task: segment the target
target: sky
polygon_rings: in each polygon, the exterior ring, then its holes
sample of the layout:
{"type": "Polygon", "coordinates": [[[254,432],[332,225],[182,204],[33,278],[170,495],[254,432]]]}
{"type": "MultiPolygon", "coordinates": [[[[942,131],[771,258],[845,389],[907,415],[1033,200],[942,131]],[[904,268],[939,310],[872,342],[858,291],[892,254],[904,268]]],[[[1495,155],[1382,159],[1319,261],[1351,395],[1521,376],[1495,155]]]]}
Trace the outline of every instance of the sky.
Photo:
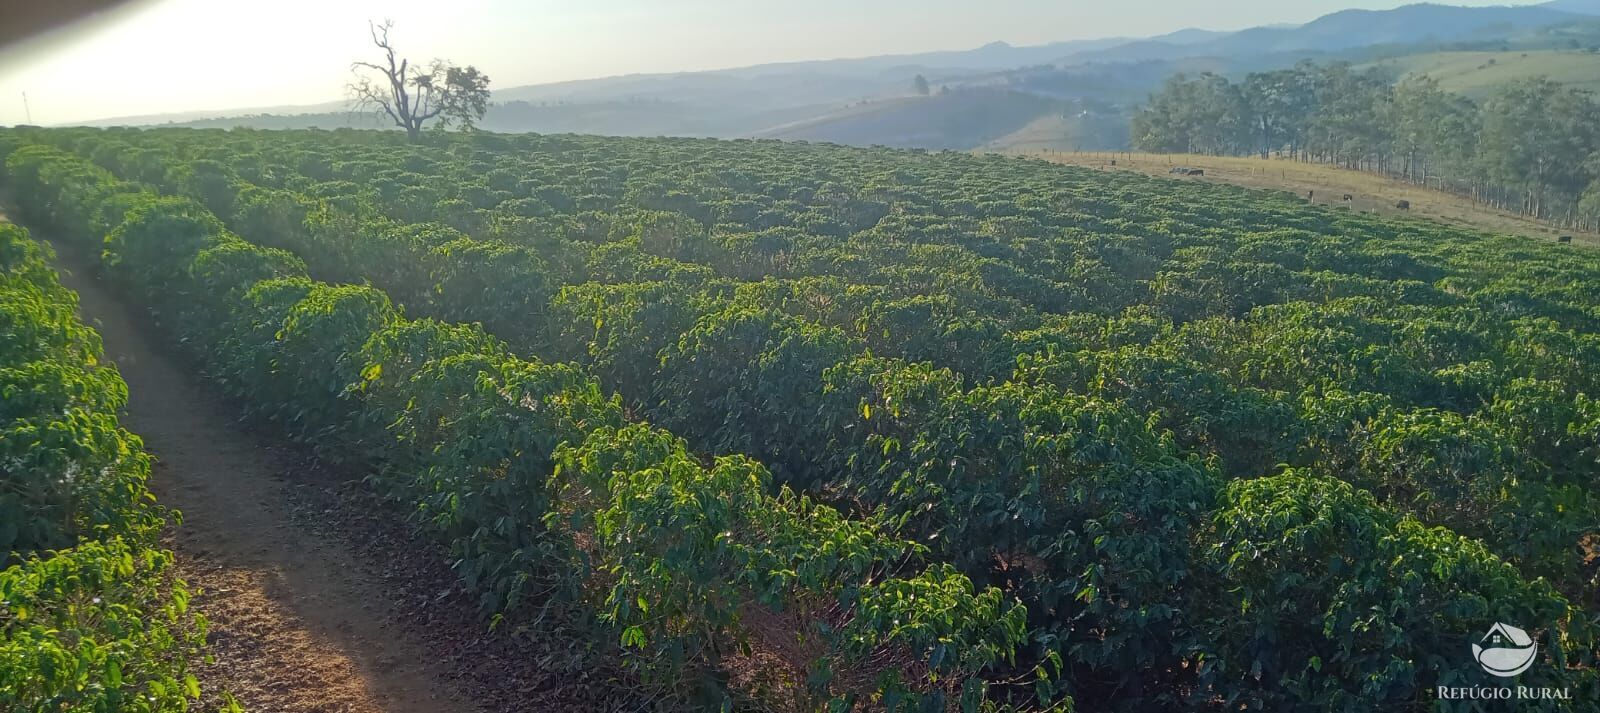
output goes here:
{"type": "MultiPolygon", "coordinates": [[[[1381,0],[866,0],[412,0],[138,0],[118,9],[0,51],[0,126],[31,121],[46,124],[168,112],[311,104],[341,100],[350,77],[349,62],[371,57],[366,21],[392,19],[394,45],[415,63],[438,57],[479,67],[499,87],[635,73],[705,70],[774,62],[973,48],[997,40],[1019,45],[1115,36],[1142,37],[1193,27],[1228,30],[1275,23],[1297,23],[1349,7],[1385,10],[1407,2],[1381,0]]],[[[1453,0],[1456,5],[1530,4],[1507,0],[1453,0]]]]}

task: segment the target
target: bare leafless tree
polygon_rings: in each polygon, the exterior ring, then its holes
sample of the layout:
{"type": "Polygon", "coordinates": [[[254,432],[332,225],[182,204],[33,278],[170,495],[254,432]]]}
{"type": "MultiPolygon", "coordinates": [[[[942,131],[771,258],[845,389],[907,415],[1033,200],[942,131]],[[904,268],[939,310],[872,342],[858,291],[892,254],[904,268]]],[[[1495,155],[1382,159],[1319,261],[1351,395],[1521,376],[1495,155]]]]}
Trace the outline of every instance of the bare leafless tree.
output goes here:
{"type": "Polygon", "coordinates": [[[354,111],[386,115],[413,140],[418,138],[425,123],[437,117],[444,124],[454,123],[468,129],[486,112],[488,96],[488,78],[473,67],[459,68],[441,60],[432,61],[425,71],[412,66],[407,59],[398,57],[388,35],[394,24],[387,19],[381,24],[368,22],[373,45],[384,53],[382,63],[357,61],[352,63],[351,70],[355,77],[348,89],[354,111]]]}

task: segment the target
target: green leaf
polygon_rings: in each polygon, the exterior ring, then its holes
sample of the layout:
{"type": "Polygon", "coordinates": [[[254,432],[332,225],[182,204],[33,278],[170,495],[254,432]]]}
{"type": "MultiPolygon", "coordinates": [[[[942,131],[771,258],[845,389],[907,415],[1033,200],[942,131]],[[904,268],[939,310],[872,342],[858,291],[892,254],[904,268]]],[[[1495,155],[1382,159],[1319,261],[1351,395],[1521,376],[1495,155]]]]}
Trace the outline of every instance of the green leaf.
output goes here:
{"type": "Polygon", "coordinates": [[[645,634],[641,628],[637,626],[629,626],[621,634],[620,644],[625,648],[631,647],[642,649],[647,645],[647,639],[645,634]]]}

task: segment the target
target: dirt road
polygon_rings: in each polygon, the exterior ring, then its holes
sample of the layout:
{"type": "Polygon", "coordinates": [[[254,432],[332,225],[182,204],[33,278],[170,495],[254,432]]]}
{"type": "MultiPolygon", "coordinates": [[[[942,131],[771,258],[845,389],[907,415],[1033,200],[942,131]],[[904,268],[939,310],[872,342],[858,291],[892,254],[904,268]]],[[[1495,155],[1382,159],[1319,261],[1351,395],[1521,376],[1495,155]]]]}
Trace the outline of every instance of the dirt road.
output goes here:
{"type": "MultiPolygon", "coordinates": [[[[660,703],[656,693],[625,672],[583,617],[507,625],[493,634],[478,610],[478,595],[464,590],[443,547],[409,525],[405,514],[361,484],[361,473],[341,472],[312,461],[303,451],[241,423],[241,408],[227,402],[163,336],[142,309],[128,303],[98,278],[99,256],[36,230],[32,236],[53,246],[62,283],[79,294],[79,316],[101,334],[106,355],[129,385],[130,401],[120,420],[156,458],[149,486],[160,503],[183,514],[165,544],[176,552],[179,574],[191,586],[191,605],[210,621],[208,652],[215,662],[195,666],[206,696],[198,710],[216,710],[227,691],[252,713],[526,713],[549,711],[645,710],[660,703]]],[[[10,196],[0,195],[0,222],[6,221],[10,196]]]]}
{"type": "Polygon", "coordinates": [[[437,656],[425,642],[392,626],[400,617],[383,591],[383,578],[344,544],[305,527],[295,509],[307,503],[312,486],[291,453],[263,444],[238,423],[236,410],[225,407],[171,351],[156,346],[145,317],[111,295],[81,254],[57,242],[58,264],[65,285],[80,294],[80,316],[100,332],[108,359],[115,363],[129,387],[130,401],[121,423],[142,438],[157,460],[150,485],[159,502],[184,514],[171,543],[178,556],[181,576],[199,591],[193,602],[211,622],[215,664],[200,671],[211,690],[228,689],[250,711],[389,712],[477,711],[477,707],[451,695],[437,656]]]}

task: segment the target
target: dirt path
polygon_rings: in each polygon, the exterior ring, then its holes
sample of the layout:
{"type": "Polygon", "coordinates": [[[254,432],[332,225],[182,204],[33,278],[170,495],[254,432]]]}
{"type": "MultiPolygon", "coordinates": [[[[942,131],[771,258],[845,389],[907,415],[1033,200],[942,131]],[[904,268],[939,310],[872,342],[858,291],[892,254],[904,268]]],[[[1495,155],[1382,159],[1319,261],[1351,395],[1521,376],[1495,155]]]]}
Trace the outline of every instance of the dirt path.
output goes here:
{"type": "Polygon", "coordinates": [[[199,591],[193,602],[211,622],[215,665],[202,668],[210,688],[230,690],[248,710],[266,712],[390,713],[472,711],[480,709],[450,694],[437,652],[390,625],[401,616],[381,592],[386,585],[356,553],[304,526],[294,509],[306,502],[303,484],[286,475],[301,468],[288,453],[262,446],[180,361],[155,345],[144,318],[116,299],[77,252],[57,242],[63,284],[80,294],[80,315],[102,334],[106,353],[129,385],[130,401],[121,423],[141,437],[157,459],[150,485],[160,503],[183,512],[183,521],[170,542],[178,555],[181,575],[199,591]]]}
{"type": "MultiPolygon", "coordinates": [[[[180,575],[191,586],[191,605],[209,620],[208,653],[216,662],[196,667],[206,695],[197,710],[216,710],[228,691],[251,713],[528,713],[554,711],[640,711],[660,706],[658,694],[623,670],[584,615],[572,613],[508,623],[492,634],[478,610],[479,597],[463,588],[443,547],[408,524],[406,515],[363,485],[359,473],[339,473],[313,460],[300,450],[250,431],[237,406],[229,403],[168,343],[144,311],[121,300],[99,277],[99,257],[35,230],[31,235],[55,248],[55,266],[64,285],[79,294],[79,316],[100,333],[106,355],[129,385],[130,401],[120,420],[156,458],[149,486],[160,503],[182,513],[182,524],[169,532],[166,545],[175,551],[180,575]]],[[[0,222],[8,222],[9,192],[0,191],[0,222]]]]}

